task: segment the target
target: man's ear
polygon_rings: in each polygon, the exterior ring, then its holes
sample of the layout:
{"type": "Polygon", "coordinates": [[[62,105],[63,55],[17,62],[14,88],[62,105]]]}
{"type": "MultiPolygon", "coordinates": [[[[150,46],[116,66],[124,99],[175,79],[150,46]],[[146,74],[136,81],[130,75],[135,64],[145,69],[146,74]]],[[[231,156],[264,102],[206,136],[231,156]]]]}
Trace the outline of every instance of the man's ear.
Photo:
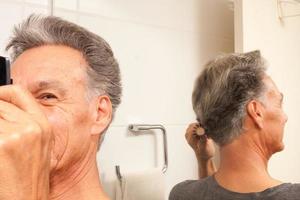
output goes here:
{"type": "Polygon", "coordinates": [[[91,134],[94,135],[98,135],[104,132],[109,125],[112,119],[112,104],[109,97],[105,95],[102,95],[97,97],[95,105],[95,111],[94,109],[95,115],[93,124],[91,128],[91,134]]]}
{"type": "Polygon", "coordinates": [[[262,104],[256,100],[253,100],[249,102],[246,107],[247,108],[247,112],[249,116],[253,121],[258,128],[262,129],[264,126],[263,120],[264,118],[264,108],[262,104]]]}

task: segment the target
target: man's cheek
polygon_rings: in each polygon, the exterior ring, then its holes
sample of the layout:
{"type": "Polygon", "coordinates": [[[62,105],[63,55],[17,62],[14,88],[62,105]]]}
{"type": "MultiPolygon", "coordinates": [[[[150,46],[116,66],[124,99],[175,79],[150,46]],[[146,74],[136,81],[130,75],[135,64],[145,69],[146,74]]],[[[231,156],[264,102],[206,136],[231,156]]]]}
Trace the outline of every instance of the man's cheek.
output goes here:
{"type": "Polygon", "coordinates": [[[68,121],[67,118],[64,118],[57,115],[51,114],[53,115],[47,115],[49,123],[52,129],[53,138],[53,142],[52,157],[53,162],[58,163],[61,158],[62,158],[65,151],[66,150],[69,139],[68,121]]]}

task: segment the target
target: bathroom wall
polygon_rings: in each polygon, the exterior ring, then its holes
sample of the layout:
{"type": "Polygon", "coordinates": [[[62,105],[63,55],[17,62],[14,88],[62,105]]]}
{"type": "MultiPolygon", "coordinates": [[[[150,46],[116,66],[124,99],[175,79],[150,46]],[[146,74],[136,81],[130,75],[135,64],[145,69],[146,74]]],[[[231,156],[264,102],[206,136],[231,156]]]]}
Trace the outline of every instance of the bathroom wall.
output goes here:
{"type": "Polygon", "coordinates": [[[0,0],[0,17],[1,21],[0,38],[0,54],[4,55],[8,55],[7,54],[4,50],[7,41],[11,33],[13,26],[13,25],[18,23],[27,16],[31,13],[35,12],[42,13],[47,13],[48,5],[47,0],[28,0],[24,1],[18,0],[0,0]]]}
{"type": "MultiPolygon", "coordinates": [[[[286,182],[300,182],[300,175],[299,171],[300,165],[299,159],[300,151],[299,145],[300,137],[299,133],[300,93],[300,80],[299,82],[300,66],[299,58],[300,54],[300,16],[287,17],[280,20],[278,16],[278,8],[277,1],[263,0],[236,0],[235,16],[236,50],[240,52],[245,52],[257,49],[260,49],[262,54],[268,62],[268,72],[275,81],[277,85],[284,95],[284,108],[289,118],[286,125],[284,138],[285,146],[285,150],[273,156],[269,165],[271,175],[286,182]]],[[[279,7],[283,15],[287,16],[300,14],[300,3],[293,0],[283,1],[279,7]]]]}
{"type": "MultiPolygon", "coordinates": [[[[129,123],[152,123],[165,125],[167,131],[169,158],[169,167],[165,175],[167,188],[166,195],[175,184],[185,179],[197,179],[197,167],[193,152],[185,142],[184,135],[188,123],[193,122],[195,118],[191,106],[191,96],[194,80],[204,63],[217,54],[224,52],[232,52],[234,48],[233,13],[228,7],[227,0],[182,0],[178,1],[170,0],[129,0],[125,1],[115,0],[56,0],[54,14],[80,24],[103,37],[110,43],[120,64],[122,73],[124,90],[123,101],[116,114],[115,120],[107,133],[98,157],[101,178],[106,190],[114,198],[115,165],[120,165],[122,173],[132,172],[163,166],[162,138],[159,132],[137,136],[126,131],[129,123]]],[[[48,1],[44,0],[19,1],[13,0],[0,0],[0,12],[1,22],[0,47],[3,48],[11,31],[11,27],[32,12],[43,13],[49,13],[48,1]]]]}

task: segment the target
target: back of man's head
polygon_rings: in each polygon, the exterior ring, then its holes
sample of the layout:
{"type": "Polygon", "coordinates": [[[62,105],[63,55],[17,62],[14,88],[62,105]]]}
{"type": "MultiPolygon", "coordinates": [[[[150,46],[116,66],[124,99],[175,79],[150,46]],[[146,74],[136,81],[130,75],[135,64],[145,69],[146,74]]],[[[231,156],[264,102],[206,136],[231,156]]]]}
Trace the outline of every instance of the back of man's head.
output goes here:
{"type": "Polygon", "coordinates": [[[192,97],[193,107],[199,121],[205,130],[207,135],[220,145],[224,145],[230,142],[242,133],[243,123],[246,112],[246,105],[251,100],[260,97],[264,88],[263,78],[266,68],[258,50],[250,53],[240,54],[230,54],[218,57],[206,64],[205,68],[196,81],[192,97]]]}

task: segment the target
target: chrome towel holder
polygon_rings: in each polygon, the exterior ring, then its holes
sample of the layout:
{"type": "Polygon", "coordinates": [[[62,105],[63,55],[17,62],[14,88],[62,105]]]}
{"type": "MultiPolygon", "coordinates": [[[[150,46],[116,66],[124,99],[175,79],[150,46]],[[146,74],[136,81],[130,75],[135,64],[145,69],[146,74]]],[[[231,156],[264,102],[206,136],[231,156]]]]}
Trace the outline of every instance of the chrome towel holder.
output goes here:
{"type": "MultiPolygon", "coordinates": [[[[164,164],[162,168],[162,172],[164,173],[167,171],[168,167],[168,152],[167,139],[166,130],[164,126],[159,124],[131,124],[128,126],[128,130],[136,134],[137,135],[146,131],[151,130],[161,130],[161,132],[163,136],[163,141],[164,159],[164,164]]],[[[122,176],[120,170],[120,166],[115,166],[116,174],[119,180],[122,180],[122,176]]]]}

